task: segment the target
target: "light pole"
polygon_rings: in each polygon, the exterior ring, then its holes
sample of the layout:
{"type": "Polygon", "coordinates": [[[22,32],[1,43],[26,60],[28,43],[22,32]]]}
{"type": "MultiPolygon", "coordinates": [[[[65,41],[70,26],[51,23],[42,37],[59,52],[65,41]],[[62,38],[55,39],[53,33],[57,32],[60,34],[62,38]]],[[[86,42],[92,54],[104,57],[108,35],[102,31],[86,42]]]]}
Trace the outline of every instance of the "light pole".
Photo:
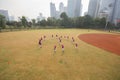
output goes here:
{"type": "Polygon", "coordinates": [[[109,15],[107,11],[106,14],[106,19],[105,30],[107,29],[108,24],[109,20],[108,22],[109,15]]]}
{"type": "MultiPolygon", "coordinates": [[[[108,23],[110,19],[111,15],[113,11],[112,7],[113,9],[113,4],[111,2],[108,6],[110,6],[107,8],[109,9],[105,11],[106,13],[106,20],[105,31],[107,29],[108,23]]],[[[115,0],[115,1],[116,1],[117,0],[115,0]]]]}

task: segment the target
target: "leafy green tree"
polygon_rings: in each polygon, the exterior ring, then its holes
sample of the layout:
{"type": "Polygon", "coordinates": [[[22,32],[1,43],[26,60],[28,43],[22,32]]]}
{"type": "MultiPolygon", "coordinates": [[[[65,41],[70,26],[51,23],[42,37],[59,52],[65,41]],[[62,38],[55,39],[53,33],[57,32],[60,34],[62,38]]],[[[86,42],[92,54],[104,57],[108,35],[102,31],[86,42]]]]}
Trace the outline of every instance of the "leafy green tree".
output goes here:
{"type": "Polygon", "coordinates": [[[62,14],[61,12],[60,18],[64,19],[68,19],[68,17],[66,13],[64,11],[62,14]]]}
{"type": "Polygon", "coordinates": [[[93,24],[94,22],[94,27],[92,28],[100,29],[101,28],[105,28],[106,23],[106,19],[104,18],[97,18],[92,21],[94,21],[93,24]]]}
{"type": "Polygon", "coordinates": [[[35,26],[36,24],[36,20],[34,19],[32,19],[32,25],[35,26]]]}
{"type": "Polygon", "coordinates": [[[101,23],[100,25],[101,20],[98,18],[97,18],[93,20],[94,24],[93,22],[94,26],[93,28],[100,28],[101,23]]]}
{"type": "Polygon", "coordinates": [[[54,17],[50,17],[48,18],[47,19],[47,25],[50,26],[57,26],[58,24],[57,18],[56,20],[54,17]]]}
{"type": "Polygon", "coordinates": [[[23,26],[26,27],[27,27],[28,22],[27,21],[26,17],[25,16],[21,16],[23,17],[19,19],[21,20],[23,26]]]}
{"type": "Polygon", "coordinates": [[[70,28],[76,27],[76,19],[74,18],[68,18],[68,22],[67,26],[70,28]]]}
{"type": "Polygon", "coordinates": [[[32,27],[32,22],[27,22],[27,25],[29,28],[32,27]]]}
{"type": "Polygon", "coordinates": [[[100,20],[100,24],[98,24],[102,27],[100,28],[104,28],[106,24],[106,18],[101,18],[100,20]]]}
{"type": "Polygon", "coordinates": [[[40,23],[41,26],[46,26],[47,25],[47,21],[44,19],[45,20],[41,20],[40,23]]]}
{"type": "Polygon", "coordinates": [[[62,12],[60,16],[61,20],[61,26],[63,26],[67,27],[69,24],[69,19],[66,13],[64,11],[63,14],[62,12]]]}
{"type": "Polygon", "coordinates": [[[116,26],[116,29],[120,29],[120,22],[118,22],[116,26]]]}
{"type": "Polygon", "coordinates": [[[21,22],[17,22],[16,25],[19,29],[20,28],[22,27],[22,23],[21,22]]]}
{"type": "Polygon", "coordinates": [[[61,21],[62,20],[58,19],[56,21],[56,26],[60,26],[61,21]]]}
{"type": "Polygon", "coordinates": [[[83,28],[84,26],[84,17],[77,17],[75,20],[75,26],[78,28],[83,28]]]}
{"type": "Polygon", "coordinates": [[[109,31],[115,29],[115,24],[108,22],[107,28],[109,31]]]}
{"type": "Polygon", "coordinates": [[[8,21],[5,23],[9,26],[12,26],[17,27],[17,21],[8,21]]]}
{"type": "Polygon", "coordinates": [[[3,28],[3,30],[6,26],[6,21],[5,16],[4,16],[0,14],[0,28],[3,28]]]}
{"type": "Polygon", "coordinates": [[[93,19],[88,15],[87,14],[84,18],[84,26],[87,28],[91,28],[89,27],[93,26],[93,19]]]}

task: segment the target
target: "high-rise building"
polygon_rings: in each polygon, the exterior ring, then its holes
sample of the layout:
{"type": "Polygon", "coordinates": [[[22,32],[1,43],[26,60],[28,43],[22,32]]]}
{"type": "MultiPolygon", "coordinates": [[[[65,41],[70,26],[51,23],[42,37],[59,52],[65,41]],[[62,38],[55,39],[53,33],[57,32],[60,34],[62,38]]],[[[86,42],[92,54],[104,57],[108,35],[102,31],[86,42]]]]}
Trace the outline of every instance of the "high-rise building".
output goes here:
{"type": "Polygon", "coordinates": [[[119,21],[120,23],[120,14],[119,16],[120,12],[120,0],[90,0],[89,5],[88,11],[88,15],[89,15],[94,18],[98,17],[101,18],[105,17],[107,21],[117,24],[119,21]]]}
{"type": "Polygon", "coordinates": [[[113,18],[112,16],[113,20],[112,20],[115,24],[120,23],[120,0],[115,0],[114,11],[113,9],[114,14],[113,12],[113,18]]]}
{"type": "Polygon", "coordinates": [[[67,6],[68,10],[67,13],[69,17],[76,17],[80,16],[81,10],[81,6],[82,8],[81,4],[81,0],[68,0],[68,8],[67,6]]]}
{"type": "Polygon", "coordinates": [[[100,1],[102,0],[90,0],[89,3],[88,11],[88,15],[94,18],[96,18],[98,14],[98,12],[100,5],[100,1]]]}
{"type": "Polygon", "coordinates": [[[51,2],[50,5],[50,13],[51,17],[56,17],[56,9],[55,4],[51,2]]]}
{"type": "Polygon", "coordinates": [[[54,3],[50,3],[50,13],[51,17],[60,18],[60,14],[64,12],[67,13],[68,17],[77,17],[81,16],[82,8],[81,0],[68,0],[68,4],[66,8],[62,2],[59,4],[59,11],[56,11],[56,8],[54,3]]]}
{"type": "Polygon", "coordinates": [[[59,19],[60,18],[60,14],[62,14],[58,11],[56,11],[56,17],[54,18],[59,19]]]}
{"type": "Polygon", "coordinates": [[[62,2],[59,4],[59,11],[56,13],[60,14],[58,15],[60,18],[61,13],[65,12],[66,14],[67,12],[67,6],[66,8],[62,2]]]}
{"type": "Polygon", "coordinates": [[[82,7],[81,0],[74,0],[75,2],[75,6],[74,13],[74,17],[79,17],[81,14],[81,9],[82,7]]]}
{"type": "Polygon", "coordinates": [[[8,10],[0,10],[0,14],[4,16],[5,16],[6,20],[9,20],[8,10]]]}
{"type": "Polygon", "coordinates": [[[108,21],[112,22],[113,16],[114,10],[113,12],[115,4],[115,0],[101,0],[100,5],[99,12],[98,13],[98,17],[103,18],[101,17],[106,17],[108,21]]]}
{"type": "Polygon", "coordinates": [[[59,11],[60,13],[64,12],[64,4],[61,2],[59,5],[59,11]]]}
{"type": "Polygon", "coordinates": [[[39,13],[39,16],[37,18],[37,22],[38,22],[45,19],[45,17],[43,17],[42,13],[39,13]]]}
{"type": "Polygon", "coordinates": [[[84,16],[88,15],[88,12],[84,12],[84,16]]]}
{"type": "Polygon", "coordinates": [[[74,6],[74,0],[68,0],[68,6],[67,4],[68,8],[67,15],[70,17],[74,17],[74,8],[75,4],[74,6]]]}
{"type": "Polygon", "coordinates": [[[67,12],[67,6],[66,8],[62,2],[59,4],[59,10],[57,11],[54,3],[50,3],[50,13],[51,17],[58,18],[56,19],[60,18],[61,13],[65,12],[66,14],[67,12]]]}
{"type": "Polygon", "coordinates": [[[64,7],[64,12],[67,13],[67,7],[64,7]]]}
{"type": "Polygon", "coordinates": [[[15,20],[14,16],[9,16],[9,21],[15,21],[15,20]]]}

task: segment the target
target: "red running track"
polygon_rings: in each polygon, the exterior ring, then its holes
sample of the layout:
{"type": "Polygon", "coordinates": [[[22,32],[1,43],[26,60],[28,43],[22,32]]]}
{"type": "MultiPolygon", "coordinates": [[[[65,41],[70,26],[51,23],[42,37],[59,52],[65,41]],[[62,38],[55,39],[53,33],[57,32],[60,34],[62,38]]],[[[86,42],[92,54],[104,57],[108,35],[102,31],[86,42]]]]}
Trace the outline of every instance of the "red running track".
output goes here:
{"type": "Polygon", "coordinates": [[[81,34],[83,35],[79,35],[79,39],[81,39],[81,40],[86,42],[87,43],[95,46],[103,49],[107,51],[109,51],[118,55],[120,55],[120,35],[106,34],[81,34]]]}

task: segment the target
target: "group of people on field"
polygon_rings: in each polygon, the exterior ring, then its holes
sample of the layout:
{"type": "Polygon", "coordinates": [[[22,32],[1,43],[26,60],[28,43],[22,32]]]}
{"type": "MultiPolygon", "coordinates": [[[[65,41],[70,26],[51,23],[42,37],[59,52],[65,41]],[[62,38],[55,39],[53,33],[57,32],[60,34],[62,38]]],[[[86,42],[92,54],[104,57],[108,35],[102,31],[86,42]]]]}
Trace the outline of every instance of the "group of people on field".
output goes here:
{"type": "MultiPolygon", "coordinates": [[[[69,39],[71,37],[67,36],[59,36],[58,38],[58,35],[52,35],[52,38],[54,38],[58,39],[58,42],[61,47],[63,53],[64,53],[64,49],[65,47],[62,43],[62,38],[66,38],[69,39]]],[[[39,45],[41,49],[42,47],[42,41],[46,39],[46,36],[44,36],[39,39],[39,45]]],[[[75,46],[76,49],[78,46],[77,42],[76,44],[75,41],[74,37],[73,36],[71,40],[72,42],[75,46]]],[[[55,54],[57,50],[57,46],[55,45],[54,44],[53,49],[53,50],[55,54]]]]}

